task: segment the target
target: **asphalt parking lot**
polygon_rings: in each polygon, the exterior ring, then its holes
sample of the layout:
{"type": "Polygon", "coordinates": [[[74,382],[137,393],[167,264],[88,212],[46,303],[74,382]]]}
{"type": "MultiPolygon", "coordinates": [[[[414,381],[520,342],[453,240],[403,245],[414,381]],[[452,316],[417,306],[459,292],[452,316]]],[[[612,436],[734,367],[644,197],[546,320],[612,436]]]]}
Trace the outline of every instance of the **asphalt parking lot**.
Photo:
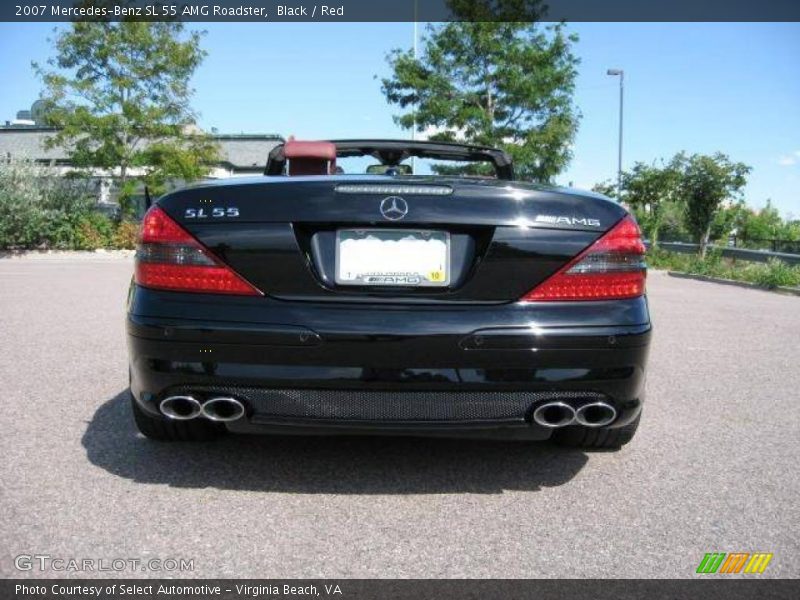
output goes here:
{"type": "MultiPolygon", "coordinates": [[[[619,453],[587,453],[539,444],[381,438],[285,438],[231,437],[212,444],[157,444],[137,436],[129,412],[123,306],[132,265],[129,259],[0,259],[0,455],[5,463],[0,473],[0,576],[90,576],[94,573],[17,571],[13,558],[24,553],[66,558],[193,558],[195,577],[691,577],[705,552],[772,552],[775,556],[762,577],[800,577],[800,298],[652,274],[648,285],[656,327],[642,427],[633,442],[619,453]]],[[[149,572],[123,571],[125,576],[152,576],[149,572]]]]}

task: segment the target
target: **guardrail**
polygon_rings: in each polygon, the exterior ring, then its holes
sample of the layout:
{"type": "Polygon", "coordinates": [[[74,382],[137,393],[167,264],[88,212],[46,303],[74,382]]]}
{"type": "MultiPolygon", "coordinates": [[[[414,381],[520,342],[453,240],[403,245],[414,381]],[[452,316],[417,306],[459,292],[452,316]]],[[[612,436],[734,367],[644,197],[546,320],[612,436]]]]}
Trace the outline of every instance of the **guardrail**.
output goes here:
{"type": "Polygon", "coordinates": [[[781,252],[791,254],[796,254],[800,253],[800,240],[790,240],[775,238],[756,238],[731,234],[729,237],[728,245],[734,247],[752,248],[754,243],[759,248],[767,249],[773,252],[781,252]]]}
{"type": "MultiPolygon", "coordinates": [[[[715,245],[709,245],[707,249],[719,251],[723,257],[755,262],[766,262],[771,258],[775,258],[792,265],[800,265],[800,254],[793,254],[749,249],[715,245]]],[[[696,253],[699,248],[699,244],[678,242],[659,242],[659,247],[671,251],[683,253],[696,253]]]]}

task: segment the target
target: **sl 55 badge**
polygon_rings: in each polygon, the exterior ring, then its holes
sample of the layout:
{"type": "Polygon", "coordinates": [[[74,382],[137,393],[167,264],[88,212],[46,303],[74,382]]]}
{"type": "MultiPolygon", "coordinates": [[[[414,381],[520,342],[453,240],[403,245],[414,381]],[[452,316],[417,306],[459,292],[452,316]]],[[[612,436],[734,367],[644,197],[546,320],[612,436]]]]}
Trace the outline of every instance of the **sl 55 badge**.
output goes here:
{"type": "Polygon", "coordinates": [[[202,208],[187,208],[184,214],[184,218],[189,219],[220,218],[235,218],[239,217],[239,209],[236,207],[206,207],[202,208]]]}

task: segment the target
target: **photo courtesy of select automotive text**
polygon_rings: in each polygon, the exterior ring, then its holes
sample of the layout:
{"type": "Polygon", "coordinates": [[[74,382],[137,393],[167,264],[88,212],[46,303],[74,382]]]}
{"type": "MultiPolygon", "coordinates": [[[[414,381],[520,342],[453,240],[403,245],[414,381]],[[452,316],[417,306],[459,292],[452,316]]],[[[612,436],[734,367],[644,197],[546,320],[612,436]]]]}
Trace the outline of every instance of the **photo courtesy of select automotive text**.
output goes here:
{"type": "Polygon", "coordinates": [[[602,0],[295,0],[18,0],[0,4],[0,452],[0,600],[326,600],[731,600],[800,599],[800,2],[793,0],[602,0]]]}

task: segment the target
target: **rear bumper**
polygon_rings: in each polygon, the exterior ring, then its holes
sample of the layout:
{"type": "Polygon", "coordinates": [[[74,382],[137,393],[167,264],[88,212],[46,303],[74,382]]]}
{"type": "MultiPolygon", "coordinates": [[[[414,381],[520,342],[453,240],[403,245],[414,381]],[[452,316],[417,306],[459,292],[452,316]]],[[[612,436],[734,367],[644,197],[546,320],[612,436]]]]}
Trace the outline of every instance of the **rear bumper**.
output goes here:
{"type": "Polygon", "coordinates": [[[602,395],[619,413],[613,427],[628,424],[640,413],[651,327],[645,298],[616,302],[444,306],[416,305],[357,306],[334,303],[287,302],[261,298],[220,299],[212,296],[158,292],[132,286],[127,324],[132,394],[144,409],[156,416],[159,402],[166,396],[189,392],[201,398],[228,394],[245,402],[248,416],[227,426],[238,431],[358,432],[365,431],[432,433],[501,430],[513,437],[548,438],[552,430],[530,424],[532,408],[549,398],[569,398],[578,403],[602,395]]]}

